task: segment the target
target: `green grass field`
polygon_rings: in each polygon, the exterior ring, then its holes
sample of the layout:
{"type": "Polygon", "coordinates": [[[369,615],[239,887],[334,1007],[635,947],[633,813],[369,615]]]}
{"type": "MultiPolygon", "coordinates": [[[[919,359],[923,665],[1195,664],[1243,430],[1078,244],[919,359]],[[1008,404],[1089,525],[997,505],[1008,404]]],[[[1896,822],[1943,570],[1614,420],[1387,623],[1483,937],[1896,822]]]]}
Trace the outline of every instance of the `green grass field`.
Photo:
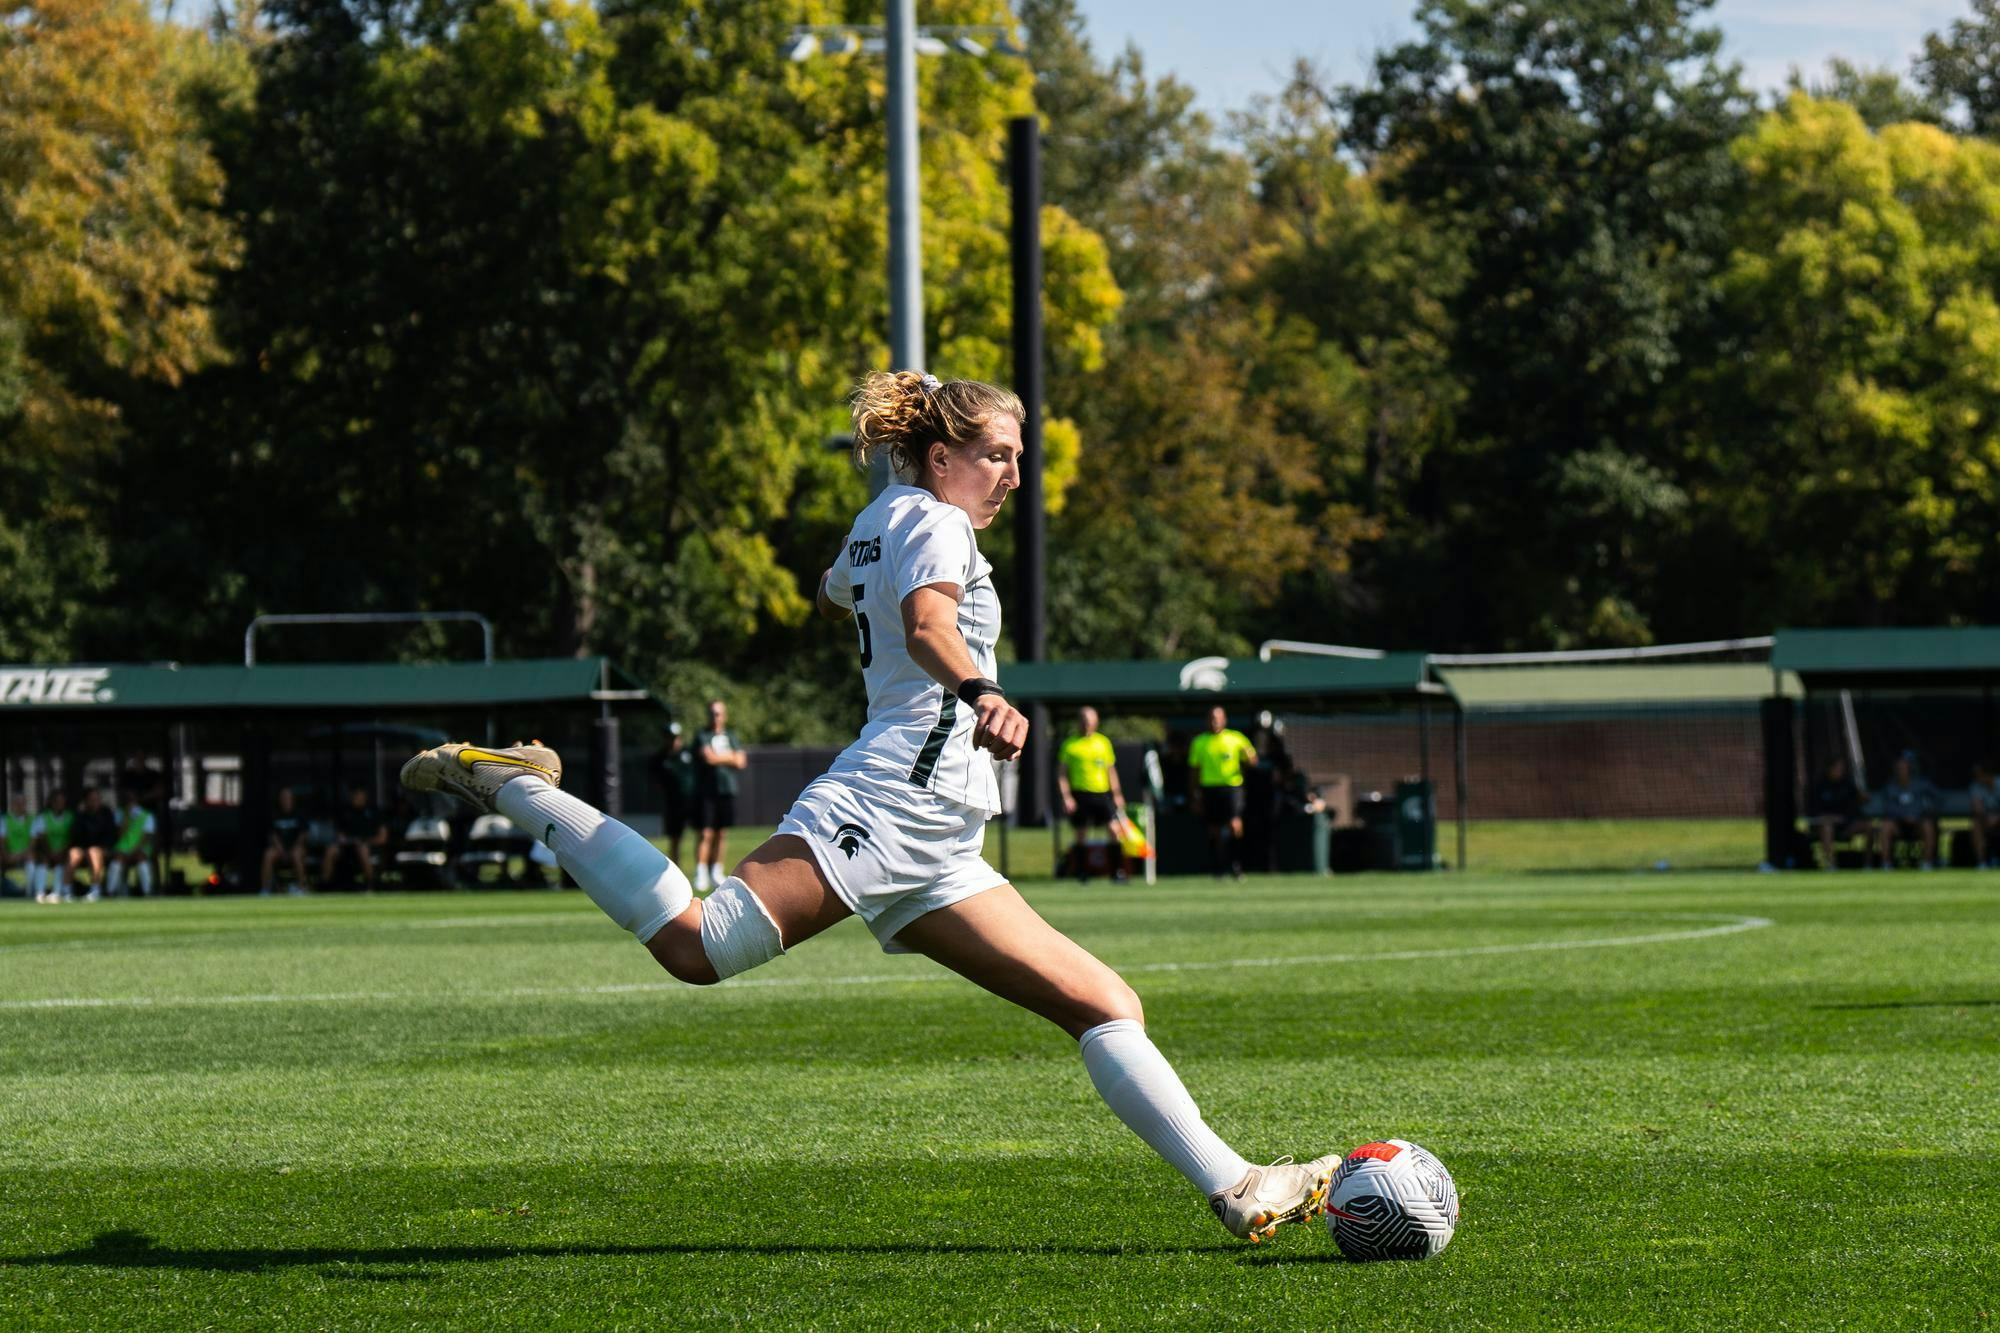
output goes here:
{"type": "Polygon", "coordinates": [[[575,892],[0,906],[0,1325],[12,1327],[726,1326],[799,1327],[1992,1327],[2000,1282],[2000,874],[1359,877],[1118,890],[1029,885],[1034,902],[1138,985],[1154,1032],[1218,1128],[1249,1156],[1314,1153],[1392,1134],[1423,1142],[1455,1170],[1466,1212],[1456,1240],[1428,1264],[1351,1266],[1316,1225],[1252,1249],[1225,1236],[1196,1195],[1103,1109],[1069,1040],[917,959],[883,956],[852,921],[748,978],[708,991],[680,989],[575,892]]]}

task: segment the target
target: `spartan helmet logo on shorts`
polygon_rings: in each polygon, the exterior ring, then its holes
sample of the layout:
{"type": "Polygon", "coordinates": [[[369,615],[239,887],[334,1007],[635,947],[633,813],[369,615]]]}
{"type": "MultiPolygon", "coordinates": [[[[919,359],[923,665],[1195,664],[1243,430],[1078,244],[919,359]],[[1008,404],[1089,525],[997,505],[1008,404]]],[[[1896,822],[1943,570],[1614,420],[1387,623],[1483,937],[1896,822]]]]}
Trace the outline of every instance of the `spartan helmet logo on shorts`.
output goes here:
{"type": "Polygon", "coordinates": [[[844,823],[837,829],[833,839],[834,843],[851,861],[862,843],[870,838],[868,830],[855,823],[844,823]]]}

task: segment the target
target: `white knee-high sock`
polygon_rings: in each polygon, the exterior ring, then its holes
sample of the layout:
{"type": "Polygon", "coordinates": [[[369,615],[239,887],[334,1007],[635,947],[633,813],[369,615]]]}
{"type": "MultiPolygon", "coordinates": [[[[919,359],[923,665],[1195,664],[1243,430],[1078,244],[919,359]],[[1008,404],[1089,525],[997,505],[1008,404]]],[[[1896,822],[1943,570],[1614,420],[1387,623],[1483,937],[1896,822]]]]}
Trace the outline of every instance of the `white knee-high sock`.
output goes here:
{"type": "Polygon", "coordinates": [[[113,860],[108,867],[105,877],[105,884],[101,886],[106,896],[111,897],[119,896],[122,889],[124,865],[121,861],[113,860]]]}
{"type": "Polygon", "coordinates": [[[153,892],[153,864],[150,857],[137,865],[136,872],[142,896],[151,896],[153,892]]]}
{"type": "Polygon", "coordinates": [[[582,801],[534,777],[521,777],[505,783],[494,800],[498,811],[544,843],[597,906],[618,924],[644,943],[687,907],[694,897],[686,876],[642,836],[582,801]]]}
{"type": "Polygon", "coordinates": [[[1079,1038],[1081,1053],[1093,1083],[1108,1106],[1128,1127],[1207,1196],[1235,1186],[1249,1169],[1249,1163],[1222,1141],[1203,1121],[1197,1106],[1173,1069],[1136,1020],[1115,1020],[1090,1029],[1079,1038]]]}

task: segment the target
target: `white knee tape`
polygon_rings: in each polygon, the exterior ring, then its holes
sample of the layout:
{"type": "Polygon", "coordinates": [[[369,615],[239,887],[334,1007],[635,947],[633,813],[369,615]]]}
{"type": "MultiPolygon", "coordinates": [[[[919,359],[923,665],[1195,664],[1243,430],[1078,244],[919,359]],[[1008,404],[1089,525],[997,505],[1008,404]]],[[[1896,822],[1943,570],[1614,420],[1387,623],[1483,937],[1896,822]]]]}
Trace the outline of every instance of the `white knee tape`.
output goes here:
{"type": "Polygon", "coordinates": [[[730,876],[704,901],[700,925],[703,949],[719,977],[724,979],[745,972],[785,952],[778,928],[764,907],[739,877],[730,876]]]}

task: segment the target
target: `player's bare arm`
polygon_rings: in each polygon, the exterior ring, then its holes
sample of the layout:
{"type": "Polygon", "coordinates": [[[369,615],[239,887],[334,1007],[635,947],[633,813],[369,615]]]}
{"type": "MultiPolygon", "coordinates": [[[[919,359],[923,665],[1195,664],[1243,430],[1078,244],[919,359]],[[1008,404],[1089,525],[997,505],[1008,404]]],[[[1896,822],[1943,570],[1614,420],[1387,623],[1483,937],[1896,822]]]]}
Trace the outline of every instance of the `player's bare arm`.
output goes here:
{"type": "Polygon", "coordinates": [[[834,570],[830,567],[822,573],[816,596],[816,607],[820,615],[826,620],[838,622],[852,618],[851,610],[832,601],[827,592],[828,584],[833,575],[834,570]]]}
{"type": "MultiPolygon", "coordinates": [[[[933,584],[913,590],[902,603],[905,636],[912,661],[955,694],[964,683],[980,679],[980,672],[958,628],[957,617],[962,591],[956,584],[933,584]]],[[[997,693],[984,693],[969,702],[977,719],[973,742],[1003,760],[1017,757],[1025,743],[1029,720],[997,693]]]]}

